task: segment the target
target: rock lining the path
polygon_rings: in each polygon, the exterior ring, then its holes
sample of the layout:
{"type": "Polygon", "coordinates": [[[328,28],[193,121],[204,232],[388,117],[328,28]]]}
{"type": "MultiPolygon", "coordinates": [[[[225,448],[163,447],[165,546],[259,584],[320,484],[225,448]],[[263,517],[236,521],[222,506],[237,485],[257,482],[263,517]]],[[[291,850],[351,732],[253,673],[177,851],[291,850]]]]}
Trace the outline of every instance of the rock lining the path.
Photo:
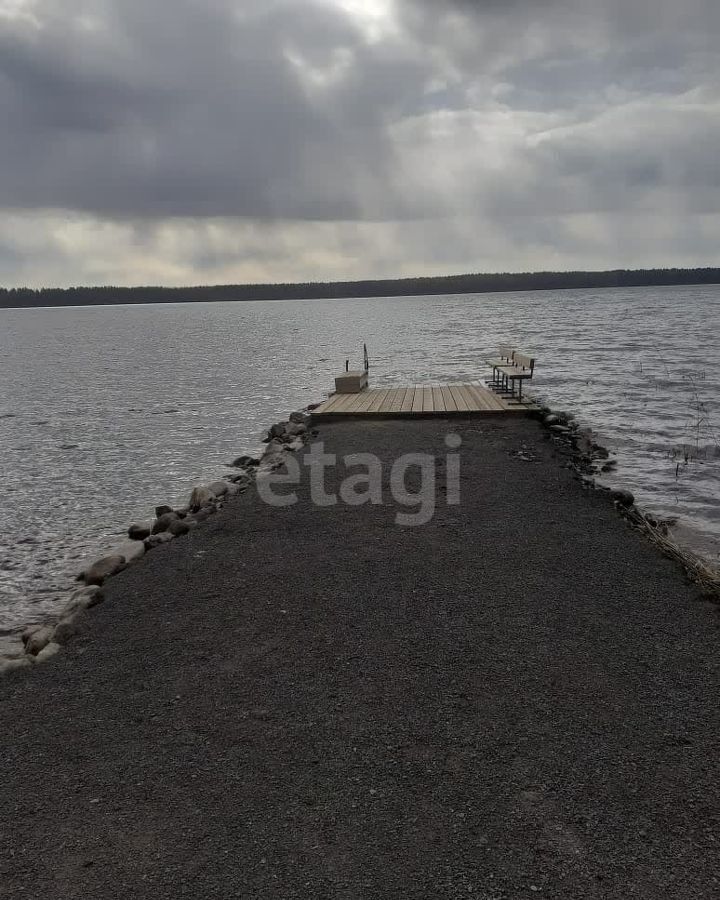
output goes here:
{"type": "Polygon", "coordinates": [[[137,523],[132,524],[128,529],[128,536],[131,540],[142,541],[149,537],[152,532],[153,523],[152,519],[145,522],[137,523]]]}
{"type": "Polygon", "coordinates": [[[637,507],[634,495],[628,490],[618,487],[612,487],[595,480],[596,474],[614,474],[618,460],[610,458],[610,450],[596,442],[592,429],[579,426],[572,413],[556,411],[542,404],[537,411],[537,417],[548,431],[548,435],[568,457],[566,465],[585,488],[605,494],[613,503],[619,515],[623,517],[631,528],[641,531],[662,553],[680,563],[689,579],[699,585],[709,598],[716,600],[720,598],[720,572],[710,567],[699,557],[691,551],[681,547],[670,537],[670,531],[675,519],[663,519],[647,514],[637,507]]]}
{"type": "Polygon", "coordinates": [[[300,450],[309,437],[308,428],[311,421],[309,410],[318,405],[314,404],[305,409],[291,413],[287,420],[275,424],[268,429],[267,446],[260,459],[246,454],[236,458],[230,466],[237,472],[207,484],[195,486],[186,507],[174,508],[166,504],[157,505],[154,510],[156,518],[131,524],[127,531],[128,539],[112,552],[87,564],[77,577],[85,586],[73,590],[57,618],[49,621],[32,625],[12,636],[0,648],[0,675],[11,673],[51,659],[69,641],[81,632],[86,612],[105,599],[101,587],[107,580],[138,561],[149,551],[188,533],[215,513],[228,498],[239,495],[248,489],[260,471],[273,469],[282,464],[283,454],[300,450]]]}

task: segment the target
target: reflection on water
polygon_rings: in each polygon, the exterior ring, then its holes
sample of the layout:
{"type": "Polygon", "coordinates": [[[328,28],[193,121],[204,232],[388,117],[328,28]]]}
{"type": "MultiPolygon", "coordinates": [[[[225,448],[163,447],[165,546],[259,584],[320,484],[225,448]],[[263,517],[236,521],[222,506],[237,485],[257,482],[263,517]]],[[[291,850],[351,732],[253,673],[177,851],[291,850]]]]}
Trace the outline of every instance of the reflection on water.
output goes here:
{"type": "Polygon", "coordinates": [[[0,311],[0,462],[3,493],[0,517],[0,629],[44,615],[86,556],[112,546],[132,519],[146,516],[157,503],[182,501],[196,482],[220,475],[224,461],[257,446],[263,427],[325,393],[346,357],[359,364],[363,340],[370,346],[373,382],[387,384],[475,379],[485,374],[481,360],[499,344],[509,342],[538,357],[533,393],[594,428],[619,459],[615,480],[632,490],[646,509],[679,519],[678,535],[717,561],[720,550],[720,373],[712,361],[720,362],[720,288],[683,287],[334,301],[187,304],[0,311]]]}

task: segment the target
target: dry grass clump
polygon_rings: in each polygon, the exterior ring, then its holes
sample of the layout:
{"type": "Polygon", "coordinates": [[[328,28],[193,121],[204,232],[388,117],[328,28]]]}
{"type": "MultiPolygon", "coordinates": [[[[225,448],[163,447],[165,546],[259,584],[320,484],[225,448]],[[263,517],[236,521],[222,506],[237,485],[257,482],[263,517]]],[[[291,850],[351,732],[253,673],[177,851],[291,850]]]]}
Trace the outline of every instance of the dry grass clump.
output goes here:
{"type": "Polygon", "coordinates": [[[681,547],[675,542],[668,532],[667,525],[662,522],[657,523],[646,518],[637,508],[633,507],[622,512],[633,527],[645,534],[664,554],[680,563],[683,567],[691,580],[699,586],[704,593],[720,601],[720,570],[711,566],[692,552],[681,547]]]}

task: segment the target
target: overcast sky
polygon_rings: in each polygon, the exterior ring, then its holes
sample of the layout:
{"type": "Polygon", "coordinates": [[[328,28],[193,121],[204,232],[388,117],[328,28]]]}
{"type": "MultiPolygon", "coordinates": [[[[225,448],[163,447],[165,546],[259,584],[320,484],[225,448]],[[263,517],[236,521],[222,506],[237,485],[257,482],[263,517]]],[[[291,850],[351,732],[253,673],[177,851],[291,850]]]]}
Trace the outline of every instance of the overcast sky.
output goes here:
{"type": "Polygon", "coordinates": [[[336,279],[477,271],[719,265],[720,233],[720,3],[716,0],[0,0],[0,285],[169,284],[336,279]]]}

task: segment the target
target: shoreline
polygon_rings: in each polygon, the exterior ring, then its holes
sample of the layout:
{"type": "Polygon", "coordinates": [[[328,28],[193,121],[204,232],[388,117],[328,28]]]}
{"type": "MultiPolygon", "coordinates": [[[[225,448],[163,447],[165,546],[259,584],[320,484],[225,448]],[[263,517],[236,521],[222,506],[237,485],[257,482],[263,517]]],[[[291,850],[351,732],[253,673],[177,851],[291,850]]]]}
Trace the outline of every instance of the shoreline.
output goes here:
{"type": "Polygon", "coordinates": [[[456,896],[472,882],[477,896],[522,896],[534,887],[556,898],[651,896],[672,882],[675,898],[709,896],[720,871],[711,825],[720,810],[720,759],[717,754],[718,611],[670,560],[621,520],[608,494],[590,489],[568,465],[569,434],[526,421],[415,421],[323,423],[318,436],[330,454],[375,453],[385,468],[401,452],[426,452],[445,460],[448,428],[461,435],[461,505],[439,503],[434,519],[420,529],[395,526],[392,505],[317,508],[304,478],[295,506],[271,509],[251,488],[228,501],[219,513],[106,581],[104,602],[80,617],[77,634],[49,664],[0,680],[3,726],[0,847],[12,848],[0,861],[9,896],[30,888],[39,895],[115,898],[118,884],[135,897],[227,896],[228,884],[243,895],[275,897],[456,896]],[[36,801],[28,796],[28,785],[43,791],[36,801]]]}
{"type": "MultiPolygon", "coordinates": [[[[107,580],[139,560],[152,549],[185,534],[222,508],[226,501],[251,487],[256,473],[272,470],[282,465],[283,452],[300,450],[309,437],[313,410],[319,404],[311,404],[302,410],[291,413],[288,420],[271,426],[264,441],[268,445],[259,458],[248,455],[241,456],[230,465],[240,471],[193,490],[188,505],[175,508],[165,505],[155,507],[155,518],[129,526],[126,540],[112,551],[99,557],[77,576],[83,586],[71,590],[59,613],[16,630],[0,638],[0,676],[52,659],[77,633],[76,622],[87,611],[104,600],[102,586],[107,580]]],[[[578,427],[573,414],[556,411],[545,405],[539,405],[535,416],[568,455],[567,465],[586,488],[608,494],[620,515],[662,553],[679,564],[691,580],[698,584],[708,596],[720,599],[720,571],[707,565],[701,557],[676,543],[671,537],[668,522],[646,514],[636,507],[633,495],[628,491],[612,488],[595,480],[595,476],[611,470],[608,451],[595,441],[592,429],[578,427]]]]}
{"type": "Polygon", "coordinates": [[[192,489],[188,503],[174,508],[165,504],[155,507],[155,517],[139,522],[133,522],[127,529],[126,538],[110,551],[87,562],[76,577],[77,587],[69,589],[58,613],[47,615],[42,621],[19,626],[11,632],[0,636],[0,676],[51,660],[77,633],[77,623],[86,612],[104,601],[103,587],[109,579],[141,560],[151,550],[188,533],[221,509],[230,498],[248,490],[258,474],[274,470],[281,465],[284,452],[297,452],[309,437],[311,406],[291,413],[288,420],[271,426],[264,441],[266,448],[259,456],[244,454],[226,465],[234,471],[205,485],[199,485],[192,489]]]}
{"type": "MultiPolygon", "coordinates": [[[[284,453],[299,451],[317,430],[311,411],[320,404],[312,403],[270,427],[264,440],[266,448],[259,456],[246,454],[227,464],[234,472],[208,484],[194,487],[187,505],[175,507],[164,505],[155,507],[155,517],[129,526],[126,540],[110,551],[88,563],[76,578],[80,586],[70,589],[59,613],[25,626],[19,625],[13,632],[0,636],[0,676],[52,659],[78,633],[77,622],[84,614],[104,600],[103,586],[114,576],[141,559],[150,551],[199,526],[233,497],[252,488],[256,474],[269,472],[282,466],[284,453]]],[[[673,540],[670,530],[672,522],[645,513],[635,505],[634,495],[621,488],[613,488],[595,479],[599,475],[616,472],[607,449],[597,442],[592,428],[578,426],[574,414],[555,410],[544,404],[539,404],[531,417],[539,421],[566,460],[563,464],[585,488],[609,496],[620,516],[665,556],[677,562],[691,581],[697,584],[707,596],[720,601],[720,569],[710,566],[702,557],[673,540]]]]}
{"type": "Polygon", "coordinates": [[[0,309],[53,308],[111,305],[134,305],[195,302],[250,302],[312,300],[353,300],[432,297],[576,290],[634,289],[639,288],[716,287],[720,285],[720,268],[701,267],[689,269],[624,269],[568,272],[498,273],[485,274],[469,273],[450,275],[357,280],[300,284],[294,283],[190,286],[181,287],[141,286],[120,287],[94,286],[59,288],[0,288],[0,309]],[[12,293],[28,296],[37,294],[59,298],[105,297],[110,294],[128,297],[141,296],[138,300],[130,299],[127,304],[106,303],[99,299],[78,304],[68,303],[6,305],[5,298],[12,293]],[[154,294],[155,300],[141,299],[154,294]],[[184,300],[181,295],[192,295],[184,300]]]}

